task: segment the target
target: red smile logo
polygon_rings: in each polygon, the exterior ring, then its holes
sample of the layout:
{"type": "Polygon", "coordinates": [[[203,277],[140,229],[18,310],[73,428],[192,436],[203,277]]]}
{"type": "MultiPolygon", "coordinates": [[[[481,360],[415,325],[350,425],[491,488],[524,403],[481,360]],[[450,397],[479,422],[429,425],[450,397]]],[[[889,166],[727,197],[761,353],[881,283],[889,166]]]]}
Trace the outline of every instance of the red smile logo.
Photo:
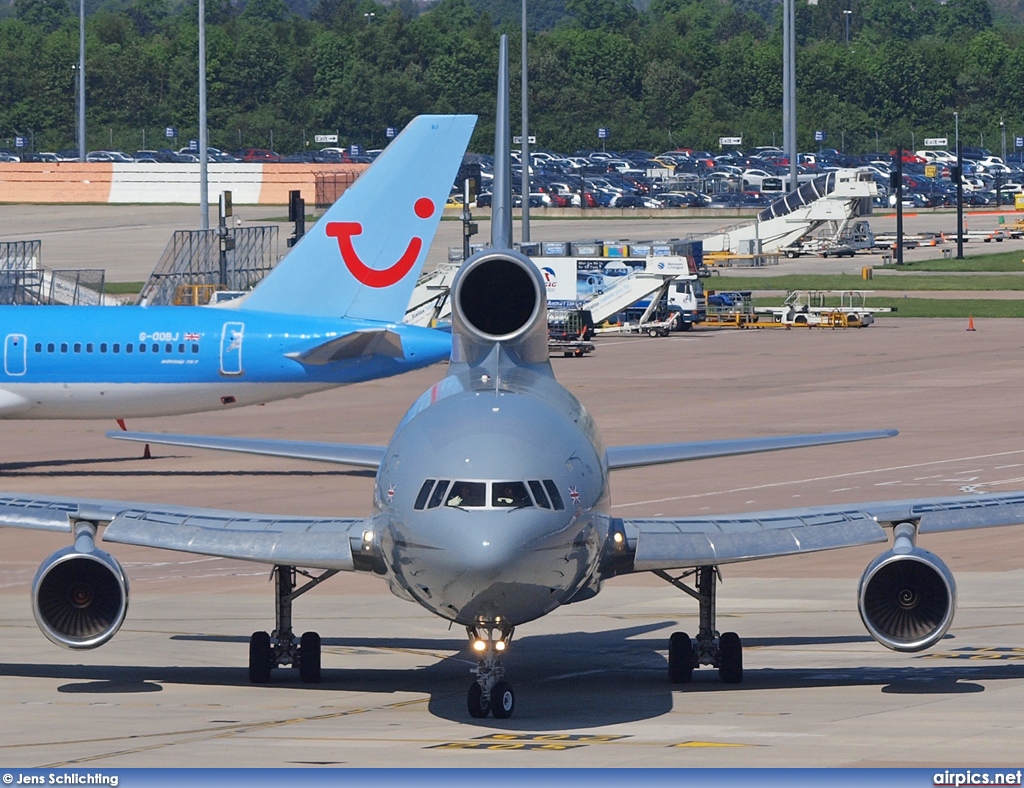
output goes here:
{"type": "MultiPolygon", "coordinates": [[[[326,226],[326,234],[337,239],[340,253],[347,268],[358,281],[370,287],[383,288],[394,285],[406,276],[413,266],[423,246],[422,238],[413,235],[405,250],[396,263],[388,268],[379,270],[370,268],[359,258],[352,241],[353,237],[362,233],[362,225],[358,222],[329,222],[326,226]]],[[[416,201],[414,210],[419,219],[427,219],[434,215],[435,209],[434,201],[424,197],[416,201]]]]}

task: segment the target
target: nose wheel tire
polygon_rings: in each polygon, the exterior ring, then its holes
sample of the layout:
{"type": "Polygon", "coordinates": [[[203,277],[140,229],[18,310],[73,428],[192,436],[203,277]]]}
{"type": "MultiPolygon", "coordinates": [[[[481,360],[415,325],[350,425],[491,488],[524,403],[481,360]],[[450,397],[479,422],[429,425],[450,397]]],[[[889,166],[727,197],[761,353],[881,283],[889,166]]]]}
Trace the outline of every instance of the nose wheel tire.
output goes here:
{"type": "Polygon", "coordinates": [[[321,638],[317,632],[307,632],[301,635],[299,653],[299,668],[300,678],[303,683],[319,683],[321,679],[321,638]]]}
{"type": "Polygon", "coordinates": [[[515,696],[511,685],[505,681],[500,681],[495,684],[490,694],[490,705],[493,716],[498,719],[503,719],[510,718],[514,712],[515,702],[515,696]]]}
{"type": "Polygon", "coordinates": [[[249,644],[249,679],[252,684],[265,684],[270,682],[272,666],[272,653],[270,636],[265,630],[252,633],[249,644]]]}
{"type": "Polygon", "coordinates": [[[676,684],[691,683],[693,671],[696,666],[696,657],[690,637],[687,633],[675,632],[670,637],[668,654],[669,676],[671,683],[676,684]]]}
{"type": "Polygon", "coordinates": [[[471,717],[476,718],[485,718],[488,714],[490,710],[489,705],[489,698],[485,698],[482,688],[478,683],[474,682],[470,687],[467,700],[468,710],[471,717]]]}
{"type": "Polygon", "coordinates": [[[728,684],[737,684],[741,682],[743,674],[742,647],[740,637],[734,632],[727,632],[720,635],[719,646],[719,675],[722,682],[728,684]]]}

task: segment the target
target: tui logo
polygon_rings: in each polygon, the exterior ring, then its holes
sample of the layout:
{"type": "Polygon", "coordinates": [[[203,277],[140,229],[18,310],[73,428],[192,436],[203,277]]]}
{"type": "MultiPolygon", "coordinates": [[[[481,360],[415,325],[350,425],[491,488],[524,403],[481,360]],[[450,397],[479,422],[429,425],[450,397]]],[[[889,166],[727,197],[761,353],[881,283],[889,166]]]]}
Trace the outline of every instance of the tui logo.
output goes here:
{"type": "MultiPolygon", "coordinates": [[[[417,236],[412,237],[404,252],[395,264],[385,269],[373,269],[366,265],[360,258],[353,245],[353,237],[362,233],[362,225],[358,222],[329,222],[326,226],[326,234],[337,239],[340,253],[347,268],[359,282],[370,287],[379,288],[390,287],[403,279],[411,270],[423,247],[423,240],[417,236]]],[[[414,211],[419,219],[427,219],[433,216],[436,210],[434,202],[424,196],[415,202],[414,211]]]]}

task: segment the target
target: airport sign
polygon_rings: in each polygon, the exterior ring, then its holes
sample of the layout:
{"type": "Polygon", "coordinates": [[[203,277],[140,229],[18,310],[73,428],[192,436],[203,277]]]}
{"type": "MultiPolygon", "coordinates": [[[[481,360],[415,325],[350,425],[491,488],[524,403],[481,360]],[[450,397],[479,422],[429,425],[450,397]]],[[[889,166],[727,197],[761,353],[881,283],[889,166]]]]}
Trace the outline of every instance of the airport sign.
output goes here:
{"type": "Polygon", "coordinates": [[[338,142],[338,134],[319,134],[314,136],[314,140],[316,144],[334,143],[338,142]]]}
{"type": "Polygon", "coordinates": [[[597,134],[598,138],[603,140],[610,139],[610,129],[602,127],[597,129],[597,134]]]}
{"type": "Polygon", "coordinates": [[[22,136],[15,136],[15,148],[23,148],[27,147],[27,142],[26,137],[22,136]]]}
{"type": "Polygon", "coordinates": [[[392,139],[397,135],[397,131],[396,127],[390,126],[385,129],[385,134],[388,139],[392,139]]]}
{"type": "Polygon", "coordinates": [[[173,127],[165,127],[165,137],[171,139],[178,137],[178,132],[177,128],[173,127]]]}
{"type": "Polygon", "coordinates": [[[827,133],[822,130],[816,130],[814,137],[815,141],[820,142],[827,140],[827,133]]]}
{"type": "Polygon", "coordinates": [[[742,146],[742,136],[736,136],[724,137],[724,136],[719,138],[719,143],[720,147],[731,146],[742,146]]]}
{"type": "Polygon", "coordinates": [[[1024,136],[1015,136],[1015,148],[1024,148],[1024,136]]]}
{"type": "MultiPolygon", "coordinates": [[[[513,144],[522,144],[523,139],[521,135],[516,135],[518,136],[513,136],[513,144]]],[[[536,137],[533,135],[529,135],[527,139],[529,144],[536,144],[536,137]]]]}
{"type": "Polygon", "coordinates": [[[924,138],[924,145],[927,147],[946,147],[948,144],[948,138],[944,137],[939,138],[924,138]]]}

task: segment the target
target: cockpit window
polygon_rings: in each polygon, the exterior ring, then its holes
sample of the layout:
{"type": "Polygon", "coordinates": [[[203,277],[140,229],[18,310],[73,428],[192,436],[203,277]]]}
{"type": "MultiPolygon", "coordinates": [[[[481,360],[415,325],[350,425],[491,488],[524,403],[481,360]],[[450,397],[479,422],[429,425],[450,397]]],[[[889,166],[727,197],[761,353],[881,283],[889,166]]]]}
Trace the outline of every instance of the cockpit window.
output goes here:
{"type": "Polygon", "coordinates": [[[414,508],[418,510],[422,510],[426,504],[430,493],[436,480],[433,479],[428,479],[423,484],[419,492],[414,505],[414,508]]]}
{"type": "Polygon", "coordinates": [[[449,480],[440,480],[434,490],[434,491],[429,500],[428,508],[435,508],[441,505],[444,500],[445,494],[449,485],[449,480]]]}
{"type": "Polygon", "coordinates": [[[470,508],[514,509],[537,506],[544,509],[564,509],[563,501],[553,480],[505,481],[488,481],[442,480],[427,479],[423,483],[417,495],[414,505],[415,510],[432,509],[444,506],[470,508]]]}
{"type": "Polygon", "coordinates": [[[544,480],[544,485],[549,495],[554,508],[558,510],[564,509],[564,505],[561,496],[555,483],[553,480],[544,480]]]}
{"type": "Polygon", "coordinates": [[[452,484],[445,502],[445,506],[464,507],[486,507],[486,483],[480,482],[457,481],[452,484]]]}
{"type": "Polygon", "coordinates": [[[534,505],[527,491],[526,484],[520,481],[492,482],[492,507],[528,507],[534,505]]]}
{"type": "Polygon", "coordinates": [[[530,480],[528,483],[531,491],[539,507],[550,509],[551,505],[545,492],[543,486],[539,480],[530,480]]]}

